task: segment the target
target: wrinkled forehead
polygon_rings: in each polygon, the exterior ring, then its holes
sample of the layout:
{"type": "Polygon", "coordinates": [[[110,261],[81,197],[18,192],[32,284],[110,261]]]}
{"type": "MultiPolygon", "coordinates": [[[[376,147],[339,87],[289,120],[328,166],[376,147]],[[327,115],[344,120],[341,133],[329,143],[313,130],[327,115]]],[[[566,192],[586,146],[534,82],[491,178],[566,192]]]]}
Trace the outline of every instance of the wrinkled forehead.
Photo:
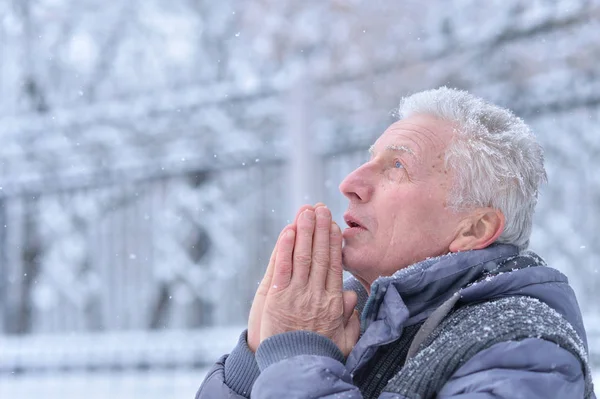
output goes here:
{"type": "Polygon", "coordinates": [[[454,135],[454,126],[449,122],[432,117],[423,115],[417,115],[396,122],[389,126],[386,130],[377,140],[374,145],[374,151],[383,151],[387,149],[396,149],[421,158],[444,153],[454,135]]]}

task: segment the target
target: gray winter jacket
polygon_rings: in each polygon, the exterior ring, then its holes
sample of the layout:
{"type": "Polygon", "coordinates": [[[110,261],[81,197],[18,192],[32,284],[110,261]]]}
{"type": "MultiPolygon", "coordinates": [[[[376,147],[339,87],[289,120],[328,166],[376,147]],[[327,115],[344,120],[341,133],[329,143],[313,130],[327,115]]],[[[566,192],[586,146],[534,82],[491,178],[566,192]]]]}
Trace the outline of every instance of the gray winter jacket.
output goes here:
{"type": "MultiPolygon", "coordinates": [[[[485,249],[447,255],[426,260],[399,271],[390,277],[382,277],[373,282],[370,297],[354,279],[346,280],[346,287],[356,290],[359,296],[358,308],[361,313],[361,337],[346,361],[331,340],[317,334],[302,331],[282,334],[267,339],[258,348],[256,356],[248,349],[244,332],[231,354],[220,359],[207,376],[197,394],[196,399],[247,398],[342,398],[357,399],[363,397],[358,387],[353,384],[353,376],[364,369],[379,347],[401,339],[402,333],[425,320],[455,293],[460,295],[457,307],[515,296],[536,298],[558,312],[575,330],[587,350],[587,340],[578,303],[566,277],[556,270],[543,265],[526,268],[481,278],[499,264],[518,255],[518,248],[508,245],[494,245],[485,249]]],[[[460,399],[522,398],[584,398],[585,377],[581,362],[574,354],[552,342],[538,337],[500,342],[477,353],[453,373],[437,394],[437,398],[460,399]]],[[[407,397],[384,390],[378,398],[385,399],[407,397]]]]}

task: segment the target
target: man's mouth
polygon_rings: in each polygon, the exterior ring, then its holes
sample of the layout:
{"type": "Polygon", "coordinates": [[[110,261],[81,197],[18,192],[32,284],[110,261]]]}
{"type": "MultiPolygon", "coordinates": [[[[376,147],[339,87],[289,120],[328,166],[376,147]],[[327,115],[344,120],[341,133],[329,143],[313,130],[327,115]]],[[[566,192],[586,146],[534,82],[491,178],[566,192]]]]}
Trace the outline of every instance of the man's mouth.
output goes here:
{"type": "Polygon", "coordinates": [[[344,218],[344,219],[347,225],[350,229],[357,229],[368,230],[361,223],[358,219],[351,215],[345,213],[344,218]]]}

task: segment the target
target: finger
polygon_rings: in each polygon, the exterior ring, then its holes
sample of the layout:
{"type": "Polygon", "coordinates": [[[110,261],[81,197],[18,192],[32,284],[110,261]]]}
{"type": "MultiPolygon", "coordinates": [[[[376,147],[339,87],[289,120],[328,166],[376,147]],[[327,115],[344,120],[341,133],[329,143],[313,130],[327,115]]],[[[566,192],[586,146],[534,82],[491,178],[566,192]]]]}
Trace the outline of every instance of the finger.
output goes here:
{"type": "Polygon", "coordinates": [[[343,291],[343,302],[344,306],[343,313],[343,320],[345,326],[348,322],[353,313],[354,313],[358,298],[356,292],[352,291],[343,291]]]}
{"type": "Polygon", "coordinates": [[[324,203],[320,202],[319,202],[315,204],[314,207],[315,211],[318,207],[326,207],[326,205],[324,203]]]}
{"type": "Polygon", "coordinates": [[[296,227],[297,225],[298,220],[301,214],[306,210],[314,210],[314,207],[310,205],[304,205],[300,207],[299,210],[296,215],[293,224],[292,222],[292,226],[296,227]]]}
{"type": "Polygon", "coordinates": [[[312,256],[312,245],[315,220],[315,212],[312,210],[305,210],[301,215],[298,220],[296,232],[297,232],[294,249],[293,250],[293,260],[292,283],[299,285],[306,285],[308,281],[312,256]]]}
{"type": "Polygon", "coordinates": [[[323,206],[315,208],[316,220],[312,246],[312,257],[309,281],[316,287],[325,289],[327,281],[330,257],[330,231],[332,224],[330,210],[323,206]]]}
{"type": "Polygon", "coordinates": [[[273,273],[275,267],[276,255],[278,246],[284,234],[288,229],[292,228],[291,225],[287,225],[281,232],[278,238],[270,257],[268,265],[262,280],[259,286],[257,293],[266,294],[268,290],[272,283],[272,279],[273,273]]]}
{"type": "Polygon", "coordinates": [[[280,241],[277,246],[275,263],[273,272],[272,283],[269,288],[269,290],[278,290],[286,288],[290,283],[292,276],[292,258],[296,234],[293,228],[288,228],[282,236],[280,241]]]}
{"type": "Polygon", "coordinates": [[[327,291],[332,292],[338,292],[343,290],[343,277],[342,254],[342,234],[340,228],[335,222],[331,222],[329,244],[330,257],[326,284],[327,291]]]}
{"type": "Polygon", "coordinates": [[[297,221],[302,212],[308,209],[313,210],[313,206],[307,204],[302,206],[301,206],[295,217],[293,223],[288,225],[283,229],[278,238],[277,243],[272,252],[270,259],[265,276],[261,284],[261,289],[264,281],[267,289],[271,286],[272,277],[275,261],[277,249],[277,245],[281,239],[287,228],[291,228],[295,230],[296,228],[297,221]],[[269,277],[267,280],[267,275],[269,277]]]}

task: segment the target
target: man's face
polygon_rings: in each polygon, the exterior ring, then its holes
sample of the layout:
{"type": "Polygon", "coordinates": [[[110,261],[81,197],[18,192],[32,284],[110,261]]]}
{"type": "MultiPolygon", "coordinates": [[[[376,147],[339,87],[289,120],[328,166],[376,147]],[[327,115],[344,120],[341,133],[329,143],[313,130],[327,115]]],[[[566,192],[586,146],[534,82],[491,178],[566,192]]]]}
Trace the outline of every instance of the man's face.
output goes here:
{"type": "Polygon", "coordinates": [[[444,153],[453,136],[453,124],[425,115],[416,115],[392,124],[379,138],[371,149],[371,159],[348,175],[340,185],[340,191],[351,201],[344,218],[349,226],[360,226],[346,228],[343,233],[344,240],[343,259],[345,268],[368,287],[378,276],[388,276],[400,269],[429,257],[441,255],[449,252],[449,246],[457,233],[459,223],[464,216],[448,208],[446,203],[453,178],[451,171],[444,169],[444,153]]]}

